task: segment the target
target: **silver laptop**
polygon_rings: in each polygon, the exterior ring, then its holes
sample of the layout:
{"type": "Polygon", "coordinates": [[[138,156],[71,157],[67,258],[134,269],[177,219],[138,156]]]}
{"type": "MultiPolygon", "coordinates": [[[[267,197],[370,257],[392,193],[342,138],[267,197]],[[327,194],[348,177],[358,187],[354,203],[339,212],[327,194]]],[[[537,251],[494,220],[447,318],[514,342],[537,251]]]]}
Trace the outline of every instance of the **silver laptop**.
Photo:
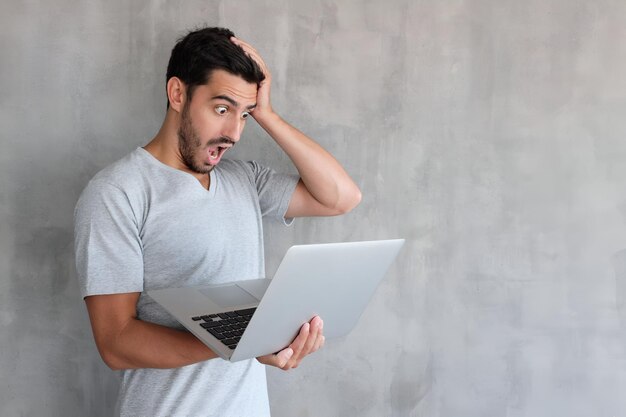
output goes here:
{"type": "Polygon", "coordinates": [[[404,243],[404,239],[291,246],[286,253],[277,270],[273,279],[257,279],[196,288],[179,288],[148,291],[148,295],[161,305],[181,323],[222,358],[233,362],[277,352],[288,346],[297,335],[301,326],[318,314],[324,321],[324,335],[327,340],[345,335],[353,329],[378,285],[393,262],[404,243]]]}

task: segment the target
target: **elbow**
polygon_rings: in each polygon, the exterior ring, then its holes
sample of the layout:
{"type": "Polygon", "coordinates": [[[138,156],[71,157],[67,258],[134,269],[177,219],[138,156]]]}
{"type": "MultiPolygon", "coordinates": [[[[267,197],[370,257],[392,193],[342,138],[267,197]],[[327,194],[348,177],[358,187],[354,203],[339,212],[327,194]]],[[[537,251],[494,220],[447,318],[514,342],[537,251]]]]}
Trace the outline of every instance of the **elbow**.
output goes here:
{"type": "Polygon", "coordinates": [[[99,349],[100,355],[103,361],[110,369],[114,371],[118,371],[126,368],[124,365],[122,360],[113,352],[109,350],[105,349],[99,349]]]}
{"type": "Polygon", "coordinates": [[[345,214],[353,210],[360,203],[362,198],[362,194],[359,188],[355,185],[353,189],[347,195],[342,205],[337,208],[339,214],[345,214]]]}
{"type": "Polygon", "coordinates": [[[117,361],[106,361],[105,359],[105,363],[111,370],[116,371],[118,371],[126,369],[129,369],[129,367],[125,366],[123,366],[121,362],[117,361]]]}
{"type": "Polygon", "coordinates": [[[97,348],[103,362],[112,370],[117,371],[130,368],[128,365],[127,361],[125,361],[122,355],[116,350],[114,345],[110,343],[96,342],[97,348]]]}

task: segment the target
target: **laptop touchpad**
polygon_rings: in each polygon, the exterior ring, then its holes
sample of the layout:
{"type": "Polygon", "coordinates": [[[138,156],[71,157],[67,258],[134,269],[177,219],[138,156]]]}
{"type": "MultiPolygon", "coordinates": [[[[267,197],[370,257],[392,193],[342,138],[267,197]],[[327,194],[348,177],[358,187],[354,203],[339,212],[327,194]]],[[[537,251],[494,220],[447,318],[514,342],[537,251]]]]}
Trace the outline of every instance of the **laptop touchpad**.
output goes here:
{"type": "Polygon", "coordinates": [[[258,300],[257,300],[245,291],[236,285],[226,285],[228,286],[205,288],[198,289],[198,291],[209,298],[218,305],[225,308],[248,304],[258,303],[258,300]]]}

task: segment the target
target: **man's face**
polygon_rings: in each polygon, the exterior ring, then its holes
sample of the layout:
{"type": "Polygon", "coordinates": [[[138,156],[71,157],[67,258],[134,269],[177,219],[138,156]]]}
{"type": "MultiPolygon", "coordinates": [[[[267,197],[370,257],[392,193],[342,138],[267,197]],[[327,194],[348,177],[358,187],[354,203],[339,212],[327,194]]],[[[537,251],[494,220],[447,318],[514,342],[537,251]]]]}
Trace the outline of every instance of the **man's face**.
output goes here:
{"type": "Polygon", "coordinates": [[[214,70],[207,85],[196,86],[191,100],[187,99],[181,113],[181,120],[178,132],[179,142],[179,150],[183,163],[194,172],[202,174],[210,172],[221,159],[225,152],[239,140],[246,121],[256,104],[257,88],[256,84],[247,82],[241,78],[222,70],[214,70]]]}

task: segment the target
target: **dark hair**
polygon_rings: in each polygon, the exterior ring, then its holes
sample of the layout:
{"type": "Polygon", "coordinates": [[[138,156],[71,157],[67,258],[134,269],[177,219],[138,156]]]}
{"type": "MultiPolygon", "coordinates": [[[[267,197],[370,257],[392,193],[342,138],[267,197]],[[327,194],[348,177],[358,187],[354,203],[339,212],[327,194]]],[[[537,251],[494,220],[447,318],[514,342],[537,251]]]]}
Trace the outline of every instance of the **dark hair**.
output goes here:
{"type": "Polygon", "coordinates": [[[266,78],[256,62],[246,54],[240,46],[234,44],[230,39],[235,34],[227,28],[209,27],[192,31],[178,40],[172,51],[167,69],[166,82],[173,77],[178,77],[186,84],[188,100],[190,100],[196,87],[209,83],[212,71],[219,69],[225,70],[231,74],[239,76],[249,83],[254,83],[258,85],[266,78]]]}

